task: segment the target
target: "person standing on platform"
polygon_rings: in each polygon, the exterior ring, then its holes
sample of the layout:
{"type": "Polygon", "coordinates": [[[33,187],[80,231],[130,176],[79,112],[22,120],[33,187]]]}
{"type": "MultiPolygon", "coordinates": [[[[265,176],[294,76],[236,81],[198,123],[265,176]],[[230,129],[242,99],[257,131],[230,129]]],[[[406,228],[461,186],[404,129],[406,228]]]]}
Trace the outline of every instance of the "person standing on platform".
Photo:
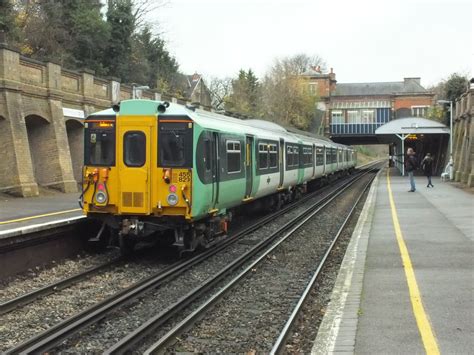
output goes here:
{"type": "Polygon", "coordinates": [[[421,164],[422,170],[423,168],[424,173],[428,180],[427,188],[428,187],[434,187],[431,180],[432,174],[432,172],[433,158],[432,158],[430,153],[427,153],[421,164]]]}
{"type": "Polygon", "coordinates": [[[405,162],[405,164],[406,170],[409,176],[411,188],[408,192],[415,192],[416,190],[415,182],[414,177],[414,172],[417,168],[417,161],[414,150],[412,148],[408,148],[407,151],[407,158],[405,162]]]}

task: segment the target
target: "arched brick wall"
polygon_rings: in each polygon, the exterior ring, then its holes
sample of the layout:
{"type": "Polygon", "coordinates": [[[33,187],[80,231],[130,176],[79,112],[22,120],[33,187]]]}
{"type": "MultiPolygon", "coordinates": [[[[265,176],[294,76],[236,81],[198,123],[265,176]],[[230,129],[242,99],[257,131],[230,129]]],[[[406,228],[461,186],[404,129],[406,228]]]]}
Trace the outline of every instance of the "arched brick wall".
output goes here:
{"type": "Polygon", "coordinates": [[[55,144],[56,144],[53,127],[47,120],[40,116],[36,115],[30,115],[24,118],[27,131],[28,140],[35,179],[38,185],[47,186],[56,181],[58,173],[57,168],[53,162],[53,154],[56,154],[55,144]]]}
{"type": "Polygon", "coordinates": [[[70,119],[66,121],[66,127],[68,140],[72,163],[73,170],[73,174],[75,179],[79,184],[81,183],[82,175],[83,158],[84,146],[83,144],[84,136],[83,124],[79,121],[74,119],[70,119]]]}

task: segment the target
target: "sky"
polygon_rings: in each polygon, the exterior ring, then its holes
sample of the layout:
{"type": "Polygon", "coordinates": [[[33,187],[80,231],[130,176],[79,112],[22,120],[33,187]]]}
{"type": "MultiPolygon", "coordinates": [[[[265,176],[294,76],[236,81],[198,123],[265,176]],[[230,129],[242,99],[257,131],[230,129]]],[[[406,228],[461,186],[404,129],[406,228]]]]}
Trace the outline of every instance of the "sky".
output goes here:
{"type": "Polygon", "coordinates": [[[473,38],[473,8],[470,0],[293,0],[168,0],[167,4],[148,14],[148,21],[158,25],[158,30],[168,43],[168,49],[177,60],[183,73],[190,74],[197,72],[207,77],[235,77],[241,68],[252,68],[260,78],[271,67],[275,59],[302,53],[321,56],[325,61],[328,69],[333,67],[338,82],[357,82],[402,81],[404,77],[420,77],[423,86],[434,85],[454,72],[459,72],[472,77],[474,65],[473,38]]]}

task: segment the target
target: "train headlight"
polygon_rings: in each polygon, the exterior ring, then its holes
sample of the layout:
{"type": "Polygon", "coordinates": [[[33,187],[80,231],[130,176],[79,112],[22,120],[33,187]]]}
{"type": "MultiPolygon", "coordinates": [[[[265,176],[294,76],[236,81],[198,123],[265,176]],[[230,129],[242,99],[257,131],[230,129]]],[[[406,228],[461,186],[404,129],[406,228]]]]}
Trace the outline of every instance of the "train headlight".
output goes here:
{"type": "Polygon", "coordinates": [[[102,191],[97,192],[97,193],[95,197],[97,203],[100,204],[104,204],[106,202],[107,198],[106,192],[102,191]]]}
{"type": "Polygon", "coordinates": [[[178,203],[178,196],[174,193],[169,193],[167,197],[167,201],[169,205],[174,206],[178,203]]]}

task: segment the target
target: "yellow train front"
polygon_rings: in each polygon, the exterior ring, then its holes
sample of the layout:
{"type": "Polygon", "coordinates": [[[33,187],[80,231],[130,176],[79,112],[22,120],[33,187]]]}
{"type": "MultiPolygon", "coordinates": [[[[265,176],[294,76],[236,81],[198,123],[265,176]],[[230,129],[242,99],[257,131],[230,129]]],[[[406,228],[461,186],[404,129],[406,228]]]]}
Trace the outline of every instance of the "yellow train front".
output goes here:
{"type": "Polygon", "coordinates": [[[169,233],[168,239],[178,244],[183,237],[175,235],[177,229],[181,231],[191,221],[192,185],[192,151],[185,147],[192,147],[193,133],[193,122],[184,116],[158,121],[159,110],[166,110],[166,107],[157,107],[157,103],[152,101],[131,100],[122,102],[120,106],[93,114],[85,120],[83,191],[81,198],[84,212],[90,217],[101,220],[107,228],[102,228],[96,239],[104,239],[104,235],[111,231],[111,237],[117,241],[123,251],[130,251],[138,240],[156,232],[163,234],[169,233]],[[158,141],[162,142],[162,148],[157,146],[158,141]]]}

